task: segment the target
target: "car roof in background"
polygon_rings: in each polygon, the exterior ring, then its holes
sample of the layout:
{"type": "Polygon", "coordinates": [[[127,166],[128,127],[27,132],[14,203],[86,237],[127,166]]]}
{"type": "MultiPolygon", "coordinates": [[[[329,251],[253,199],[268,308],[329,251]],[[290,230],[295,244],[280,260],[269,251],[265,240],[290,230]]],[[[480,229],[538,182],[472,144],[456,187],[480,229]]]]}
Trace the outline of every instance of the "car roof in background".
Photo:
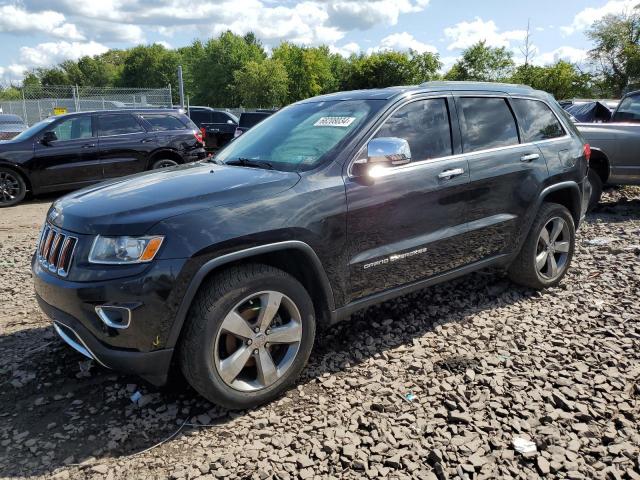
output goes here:
{"type": "Polygon", "coordinates": [[[72,112],[55,116],[55,118],[62,118],[85,115],[96,114],[108,114],[131,113],[155,113],[159,114],[163,113],[176,114],[183,114],[185,113],[178,108],[121,108],[123,109],[100,110],[96,110],[76,112],[72,112]]]}
{"type": "Polygon", "coordinates": [[[12,114],[8,114],[0,113],[0,121],[5,122],[12,122],[24,124],[25,123],[23,119],[20,116],[12,114]]]}
{"type": "Polygon", "coordinates": [[[421,93],[444,92],[462,91],[466,92],[491,93],[528,96],[536,98],[546,99],[551,96],[547,93],[525,85],[485,82],[431,81],[415,86],[399,86],[376,89],[357,90],[327,94],[300,101],[299,103],[311,103],[335,100],[339,101],[350,100],[389,100],[400,96],[421,93]]]}

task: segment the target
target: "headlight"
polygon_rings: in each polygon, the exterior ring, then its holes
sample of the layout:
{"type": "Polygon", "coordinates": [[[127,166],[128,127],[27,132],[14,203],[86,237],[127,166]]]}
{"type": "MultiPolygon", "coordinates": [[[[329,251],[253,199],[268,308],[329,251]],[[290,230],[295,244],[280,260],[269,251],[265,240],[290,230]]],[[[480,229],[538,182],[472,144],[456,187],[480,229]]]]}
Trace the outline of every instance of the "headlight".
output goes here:
{"type": "Polygon", "coordinates": [[[89,263],[106,264],[131,264],[149,262],[155,257],[163,241],[164,236],[154,236],[132,237],[127,236],[113,237],[109,237],[97,236],[90,251],[89,258],[89,263]]]}

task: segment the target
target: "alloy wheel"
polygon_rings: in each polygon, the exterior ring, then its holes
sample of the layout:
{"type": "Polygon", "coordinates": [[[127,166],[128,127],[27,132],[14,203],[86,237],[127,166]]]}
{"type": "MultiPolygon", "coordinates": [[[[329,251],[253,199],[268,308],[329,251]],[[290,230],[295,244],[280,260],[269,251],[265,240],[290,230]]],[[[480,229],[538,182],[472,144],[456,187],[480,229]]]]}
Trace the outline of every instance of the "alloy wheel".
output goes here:
{"type": "Polygon", "coordinates": [[[176,161],[168,159],[164,159],[166,160],[161,160],[154,164],[154,169],[158,169],[172,167],[178,165],[176,161]]]}
{"type": "Polygon", "coordinates": [[[257,391],[271,386],[284,376],[295,360],[302,338],[302,324],[300,312],[294,302],[284,294],[274,291],[263,291],[251,295],[240,302],[226,315],[216,336],[214,347],[214,363],[217,371],[223,381],[231,388],[245,392],[257,391]]]}
{"type": "Polygon", "coordinates": [[[570,249],[570,231],[569,226],[565,220],[559,217],[554,217],[549,219],[540,232],[538,240],[535,261],[536,265],[536,269],[541,277],[547,280],[554,280],[562,273],[566,265],[570,249]]]}
{"type": "Polygon", "coordinates": [[[9,172],[0,172],[0,203],[8,203],[13,201],[20,193],[20,183],[17,177],[13,174],[9,172]]]}

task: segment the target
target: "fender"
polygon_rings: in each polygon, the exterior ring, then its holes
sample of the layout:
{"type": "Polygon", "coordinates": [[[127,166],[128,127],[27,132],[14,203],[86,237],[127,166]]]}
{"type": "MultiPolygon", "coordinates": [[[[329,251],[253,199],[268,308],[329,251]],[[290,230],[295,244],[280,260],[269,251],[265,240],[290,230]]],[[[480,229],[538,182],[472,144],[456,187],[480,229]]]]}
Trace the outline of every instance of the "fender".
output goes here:
{"type": "Polygon", "coordinates": [[[230,263],[267,253],[294,248],[303,252],[310,260],[323,288],[323,293],[327,301],[331,313],[336,309],[331,285],[321,262],[312,247],[302,241],[292,240],[258,246],[223,255],[210,260],[203,264],[193,277],[182,300],[169,334],[165,348],[173,348],[176,344],[189,309],[196,294],[206,276],[215,269],[230,263]]]}
{"type": "Polygon", "coordinates": [[[30,172],[26,170],[23,166],[4,159],[0,158],[0,167],[7,167],[15,170],[22,175],[26,182],[27,186],[27,190],[32,190],[32,185],[31,181],[30,172]]]}

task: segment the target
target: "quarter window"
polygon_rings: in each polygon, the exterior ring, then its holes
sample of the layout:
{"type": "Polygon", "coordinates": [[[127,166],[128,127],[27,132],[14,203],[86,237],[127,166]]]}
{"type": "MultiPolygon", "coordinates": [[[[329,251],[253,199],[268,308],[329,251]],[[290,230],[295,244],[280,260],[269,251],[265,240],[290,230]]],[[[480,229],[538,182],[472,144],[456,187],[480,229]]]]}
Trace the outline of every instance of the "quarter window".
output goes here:
{"type": "Polygon", "coordinates": [[[190,110],[189,115],[192,121],[199,126],[203,123],[211,123],[211,115],[210,111],[204,110],[190,110]]]}
{"type": "Polygon", "coordinates": [[[452,155],[452,144],[450,124],[446,99],[439,98],[421,100],[410,103],[402,107],[388,118],[375,136],[376,138],[383,137],[395,137],[404,139],[409,143],[413,161],[418,161],[452,155]]]}
{"type": "Polygon", "coordinates": [[[543,102],[534,100],[520,99],[512,99],[511,101],[519,121],[523,137],[523,142],[531,142],[551,139],[564,136],[565,132],[557,118],[548,106],[543,102]]]}
{"type": "Polygon", "coordinates": [[[60,141],[64,141],[88,138],[93,137],[91,116],[81,116],[79,117],[74,117],[63,121],[50,130],[56,134],[57,139],[60,141]]]}
{"type": "Polygon", "coordinates": [[[136,133],[145,131],[144,130],[133,116],[126,114],[116,114],[114,115],[103,115],[99,116],[99,136],[105,136],[118,135],[136,133]]]}
{"type": "Polygon", "coordinates": [[[463,143],[463,149],[464,153],[519,144],[518,130],[512,112],[504,98],[462,97],[458,101],[460,108],[459,112],[463,143]]]}
{"type": "Polygon", "coordinates": [[[154,114],[150,115],[144,114],[140,116],[149,123],[154,131],[181,130],[185,130],[185,125],[176,117],[172,115],[160,115],[154,114]]]}

